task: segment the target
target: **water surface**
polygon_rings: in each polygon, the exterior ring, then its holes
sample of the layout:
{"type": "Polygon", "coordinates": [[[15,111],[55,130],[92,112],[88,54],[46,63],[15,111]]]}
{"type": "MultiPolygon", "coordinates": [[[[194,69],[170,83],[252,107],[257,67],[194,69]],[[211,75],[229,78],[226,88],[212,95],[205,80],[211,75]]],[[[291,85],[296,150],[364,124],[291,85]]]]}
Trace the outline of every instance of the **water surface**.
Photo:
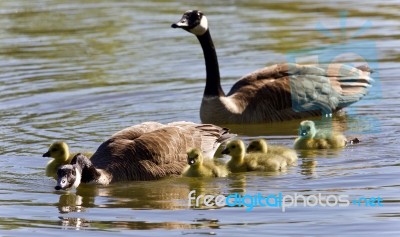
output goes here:
{"type": "MultiPolygon", "coordinates": [[[[339,1],[331,2],[312,0],[288,1],[178,1],[158,0],[137,2],[131,1],[22,1],[0,1],[0,234],[8,236],[38,235],[42,236],[67,235],[74,233],[81,235],[105,236],[124,234],[175,236],[180,235],[323,235],[352,236],[364,234],[398,235],[400,214],[398,137],[400,133],[399,107],[400,41],[399,1],[339,1]],[[264,66],[286,61],[286,54],[312,49],[327,50],[338,45],[351,45],[356,52],[372,52],[358,42],[367,41],[375,45],[376,54],[370,53],[365,60],[375,65],[375,84],[370,95],[347,110],[346,115],[322,123],[343,132],[350,137],[358,137],[363,143],[340,150],[319,151],[308,154],[298,152],[301,157],[298,165],[281,174],[250,173],[234,175],[228,178],[199,180],[173,178],[158,181],[118,183],[105,187],[83,186],[76,191],[58,193],[54,189],[55,182],[45,176],[44,168],[47,160],[41,157],[53,141],[66,140],[74,151],[92,151],[113,133],[123,128],[146,121],[170,122],[180,120],[199,122],[199,108],[205,81],[205,73],[202,53],[196,38],[184,31],[170,28],[170,24],[178,20],[183,12],[189,9],[201,9],[207,14],[220,61],[220,66],[225,92],[241,76],[264,66]],[[279,208],[258,207],[249,213],[239,207],[207,208],[189,208],[187,202],[190,190],[196,190],[197,194],[261,193],[266,195],[279,193],[311,195],[319,193],[349,196],[353,198],[379,196],[383,198],[384,207],[292,207],[283,214],[279,208]]],[[[246,141],[262,136],[275,144],[292,145],[299,120],[284,123],[229,127],[246,141]]],[[[357,57],[341,56],[338,61],[359,61],[357,57]]]]}

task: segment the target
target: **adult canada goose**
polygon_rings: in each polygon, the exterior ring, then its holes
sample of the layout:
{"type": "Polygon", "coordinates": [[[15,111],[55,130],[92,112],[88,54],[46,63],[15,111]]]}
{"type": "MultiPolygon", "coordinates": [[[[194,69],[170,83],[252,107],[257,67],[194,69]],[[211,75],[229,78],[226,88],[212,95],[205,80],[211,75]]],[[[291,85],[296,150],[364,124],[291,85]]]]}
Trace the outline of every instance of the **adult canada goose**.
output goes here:
{"type": "Polygon", "coordinates": [[[347,145],[347,141],[346,137],[342,134],[337,132],[325,130],[317,130],[313,121],[306,120],[301,122],[299,128],[299,137],[295,139],[294,145],[295,149],[320,149],[337,148],[341,148],[347,145]]]}
{"type": "Polygon", "coordinates": [[[222,154],[227,154],[231,156],[231,160],[227,164],[227,168],[232,172],[260,171],[274,171],[283,170],[287,168],[287,163],[285,158],[277,154],[260,153],[256,153],[246,154],[245,146],[242,140],[234,140],[227,143],[226,148],[222,152],[222,154]]]}
{"type": "MultiPolygon", "coordinates": [[[[74,156],[77,154],[75,153],[70,153],[67,143],[63,142],[59,141],[61,142],[55,142],[51,144],[47,152],[43,154],[43,157],[47,157],[54,158],[48,162],[46,168],[46,176],[52,177],[56,179],[57,179],[57,172],[58,168],[62,165],[69,164],[74,156]]],[[[91,153],[83,153],[87,156],[89,157],[93,154],[91,153]]]]}
{"type": "Polygon", "coordinates": [[[107,140],[101,144],[90,160],[80,154],[74,157],[70,165],[65,165],[59,168],[58,173],[58,179],[56,189],[67,189],[78,186],[81,182],[86,183],[94,183],[106,185],[112,182],[134,180],[150,180],[159,179],[168,176],[181,174],[187,164],[187,155],[186,153],[189,148],[199,148],[205,157],[213,157],[213,154],[221,143],[234,136],[228,132],[228,129],[209,124],[197,124],[189,122],[175,122],[164,125],[156,122],[147,122],[126,128],[116,133],[107,140]]]}
{"type": "Polygon", "coordinates": [[[361,99],[367,92],[373,79],[369,77],[370,71],[366,65],[356,68],[342,64],[316,65],[282,64],[278,64],[263,68],[246,75],[235,83],[228,94],[224,93],[221,86],[217,54],[210,33],[206,16],[199,10],[190,10],[184,13],[180,21],[170,26],[174,28],[181,28],[193,34],[198,38],[203,50],[206,69],[206,83],[200,110],[200,116],[203,123],[227,124],[236,123],[255,123],[272,122],[296,119],[312,116],[321,115],[322,111],[325,115],[335,112],[361,99]]]}
{"type": "Polygon", "coordinates": [[[224,165],[219,165],[214,163],[213,160],[209,159],[210,160],[204,160],[202,153],[198,148],[194,148],[190,150],[189,150],[187,154],[187,160],[189,167],[187,167],[183,173],[183,176],[192,177],[225,177],[228,175],[228,171],[224,165]]]}
{"type": "Polygon", "coordinates": [[[288,165],[294,165],[296,164],[298,159],[296,151],[292,149],[283,146],[275,145],[268,145],[265,139],[258,139],[250,142],[247,148],[247,153],[267,153],[280,155],[285,158],[288,165]]]}

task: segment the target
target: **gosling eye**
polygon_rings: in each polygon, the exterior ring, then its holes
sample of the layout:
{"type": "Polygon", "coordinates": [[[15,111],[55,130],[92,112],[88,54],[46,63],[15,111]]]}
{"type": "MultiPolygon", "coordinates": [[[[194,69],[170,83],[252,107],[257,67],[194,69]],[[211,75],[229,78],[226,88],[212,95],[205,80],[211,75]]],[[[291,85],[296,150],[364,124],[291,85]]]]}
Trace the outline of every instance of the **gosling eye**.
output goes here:
{"type": "Polygon", "coordinates": [[[236,145],[232,145],[231,148],[235,149],[236,147],[236,145]]]}
{"type": "Polygon", "coordinates": [[[49,151],[54,152],[58,151],[57,150],[56,148],[53,148],[49,151]]]}

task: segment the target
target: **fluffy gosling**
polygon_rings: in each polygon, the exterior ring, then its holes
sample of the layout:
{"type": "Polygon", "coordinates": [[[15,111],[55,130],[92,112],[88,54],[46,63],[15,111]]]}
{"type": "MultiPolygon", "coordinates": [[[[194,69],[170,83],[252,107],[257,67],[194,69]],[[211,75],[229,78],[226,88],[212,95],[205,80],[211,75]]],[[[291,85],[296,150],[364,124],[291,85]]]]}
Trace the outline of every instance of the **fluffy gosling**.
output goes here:
{"type": "MultiPolygon", "coordinates": [[[[43,157],[47,157],[54,158],[48,162],[46,168],[46,176],[51,177],[52,177],[57,180],[57,171],[59,167],[63,165],[70,164],[71,161],[75,154],[71,154],[68,147],[67,143],[63,142],[53,142],[55,143],[51,144],[47,152],[43,154],[43,157]]],[[[90,153],[86,153],[84,154],[90,157],[91,155],[90,153]]]]}
{"type": "Polygon", "coordinates": [[[297,164],[298,157],[296,152],[292,149],[283,146],[273,145],[268,145],[265,139],[258,139],[250,142],[247,148],[247,153],[263,153],[274,154],[279,155],[285,158],[288,165],[293,165],[297,164]]]}
{"type": "Polygon", "coordinates": [[[319,149],[340,148],[346,146],[347,141],[344,135],[340,133],[328,131],[321,130],[317,130],[313,121],[306,120],[301,122],[299,128],[299,137],[295,139],[294,145],[295,149],[319,149]]]}
{"type": "Polygon", "coordinates": [[[282,170],[286,169],[287,163],[285,158],[281,156],[276,154],[262,153],[254,153],[246,154],[246,150],[243,141],[239,140],[233,140],[227,144],[225,149],[222,152],[222,154],[228,154],[231,156],[231,160],[227,164],[227,168],[232,172],[260,171],[275,171],[282,170]]]}
{"type": "Polygon", "coordinates": [[[183,176],[190,177],[226,177],[229,173],[225,166],[215,164],[212,160],[204,160],[202,153],[199,148],[193,148],[187,152],[187,157],[188,165],[189,165],[183,173],[183,176]]]}

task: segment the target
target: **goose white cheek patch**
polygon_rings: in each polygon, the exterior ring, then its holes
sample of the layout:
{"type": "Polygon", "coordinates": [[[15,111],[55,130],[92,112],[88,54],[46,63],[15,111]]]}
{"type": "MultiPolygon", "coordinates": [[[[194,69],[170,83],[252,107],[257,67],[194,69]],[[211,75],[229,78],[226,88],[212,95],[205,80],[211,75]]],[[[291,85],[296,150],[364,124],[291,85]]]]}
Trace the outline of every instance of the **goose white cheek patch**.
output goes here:
{"type": "Polygon", "coordinates": [[[75,180],[72,186],[72,188],[76,188],[80,185],[81,179],[81,173],[78,169],[74,169],[76,170],[76,175],[75,180]]]}
{"type": "Polygon", "coordinates": [[[204,16],[202,16],[202,18],[199,25],[198,25],[190,30],[190,32],[198,36],[200,36],[204,34],[208,29],[208,21],[206,17],[204,16]]]}

